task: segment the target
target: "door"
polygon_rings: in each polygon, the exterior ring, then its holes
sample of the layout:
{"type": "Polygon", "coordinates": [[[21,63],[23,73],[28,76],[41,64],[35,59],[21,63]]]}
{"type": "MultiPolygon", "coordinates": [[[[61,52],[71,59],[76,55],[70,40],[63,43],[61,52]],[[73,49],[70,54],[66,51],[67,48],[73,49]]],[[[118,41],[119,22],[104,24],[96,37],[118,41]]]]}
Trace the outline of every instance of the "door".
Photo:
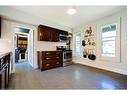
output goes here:
{"type": "Polygon", "coordinates": [[[9,81],[9,66],[6,66],[5,69],[5,87],[7,88],[9,81]]]}
{"type": "Polygon", "coordinates": [[[39,36],[38,34],[39,37],[38,37],[40,41],[50,41],[50,29],[47,27],[40,25],[38,28],[39,34],[38,32],[39,36]]]}
{"type": "Polygon", "coordinates": [[[52,32],[50,32],[51,34],[51,41],[56,42],[60,41],[59,40],[59,35],[57,31],[57,30],[52,28],[50,31],[52,32]]]}

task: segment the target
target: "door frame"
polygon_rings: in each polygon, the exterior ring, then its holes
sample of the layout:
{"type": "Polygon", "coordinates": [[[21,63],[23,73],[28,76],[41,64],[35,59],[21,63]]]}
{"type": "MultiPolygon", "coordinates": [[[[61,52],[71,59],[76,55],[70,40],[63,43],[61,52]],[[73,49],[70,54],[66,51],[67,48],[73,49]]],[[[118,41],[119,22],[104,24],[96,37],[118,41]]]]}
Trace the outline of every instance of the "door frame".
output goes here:
{"type": "Polygon", "coordinates": [[[16,63],[15,63],[15,47],[14,47],[14,43],[15,43],[15,29],[16,27],[26,28],[26,29],[30,29],[30,32],[33,32],[33,33],[31,33],[32,38],[33,37],[33,44],[32,45],[33,47],[32,47],[32,50],[33,52],[32,52],[33,54],[32,57],[33,59],[32,59],[32,65],[31,65],[33,68],[36,68],[34,67],[35,65],[34,65],[34,31],[36,30],[36,27],[32,25],[24,24],[23,23],[17,23],[15,22],[15,23],[12,23],[12,25],[11,25],[11,31],[12,31],[13,38],[12,39],[13,39],[13,42],[12,42],[13,46],[12,46],[12,56],[13,56],[13,62],[12,62],[13,65],[12,66],[13,66],[12,73],[14,73],[15,72],[16,63]],[[31,31],[32,30],[32,31],[31,31]]]}

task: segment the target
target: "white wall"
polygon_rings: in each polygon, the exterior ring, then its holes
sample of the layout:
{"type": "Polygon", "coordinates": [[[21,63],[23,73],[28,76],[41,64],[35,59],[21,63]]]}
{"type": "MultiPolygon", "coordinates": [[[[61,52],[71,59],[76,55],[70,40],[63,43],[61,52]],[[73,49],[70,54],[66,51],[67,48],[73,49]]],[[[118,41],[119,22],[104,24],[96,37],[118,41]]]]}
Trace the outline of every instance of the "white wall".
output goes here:
{"type": "MultiPolygon", "coordinates": [[[[93,31],[95,31],[97,38],[96,36],[97,41],[96,39],[97,43],[97,47],[99,46],[99,42],[98,41],[99,37],[98,36],[98,32],[97,28],[98,24],[100,24],[101,21],[106,21],[108,19],[112,18],[116,18],[121,17],[121,50],[120,48],[121,54],[120,53],[121,57],[121,62],[112,62],[108,61],[100,60],[98,55],[99,55],[97,51],[95,52],[97,52],[96,56],[97,54],[97,59],[94,61],[92,61],[88,59],[82,57],[83,54],[76,56],[78,55],[74,55],[73,61],[77,63],[78,63],[94,67],[107,70],[123,74],[126,74],[127,76],[127,51],[126,53],[127,49],[127,26],[126,28],[127,24],[127,11],[122,11],[124,12],[121,12],[105,17],[98,20],[94,20],[93,22],[88,22],[90,23],[85,24],[82,26],[76,28],[72,31],[75,32],[80,31],[82,34],[82,41],[84,37],[84,29],[85,31],[86,27],[91,26],[93,27],[93,31]]],[[[82,46],[81,45],[82,49],[81,47],[82,53],[84,48],[83,46],[82,46]]]]}
{"type": "MultiPolygon", "coordinates": [[[[33,60],[33,67],[36,68],[37,68],[37,51],[45,51],[56,50],[56,46],[62,45],[66,45],[66,43],[64,42],[52,42],[38,41],[37,26],[35,26],[27,24],[19,23],[12,21],[4,19],[2,19],[2,33],[0,41],[0,52],[3,52],[10,51],[14,53],[14,28],[17,26],[20,27],[22,27],[34,30],[34,38],[33,36],[34,41],[33,42],[34,46],[33,49],[34,47],[33,52],[34,52],[33,55],[34,53],[33,60]]],[[[13,55],[13,64],[14,62],[14,54],[13,55]]],[[[15,65],[13,65],[14,67],[15,69],[15,65]]]]}
{"type": "Polygon", "coordinates": [[[17,21],[30,24],[37,25],[41,24],[49,26],[60,29],[68,31],[72,31],[71,30],[69,27],[59,24],[53,22],[45,19],[43,19],[40,17],[31,15],[31,14],[26,13],[22,11],[16,10],[16,9],[5,6],[0,6],[0,15],[5,18],[17,21]]]}
{"type": "Polygon", "coordinates": [[[5,31],[1,33],[0,44],[0,52],[2,52],[11,51],[12,49],[12,34],[10,28],[11,30],[11,22],[4,20],[2,20],[2,31],[5,31]]]}

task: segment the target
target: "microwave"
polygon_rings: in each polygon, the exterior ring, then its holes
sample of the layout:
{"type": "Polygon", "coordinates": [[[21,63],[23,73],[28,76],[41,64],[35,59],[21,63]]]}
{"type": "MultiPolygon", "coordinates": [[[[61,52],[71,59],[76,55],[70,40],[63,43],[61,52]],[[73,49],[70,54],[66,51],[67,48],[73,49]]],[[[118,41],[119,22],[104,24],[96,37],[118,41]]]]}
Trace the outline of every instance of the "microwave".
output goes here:
{"type": "Polygon", "coordinates": [[[67,41],[68,40],[68,36],[60,34],[59,36],[59,40],[62,41],[67,41]]]}

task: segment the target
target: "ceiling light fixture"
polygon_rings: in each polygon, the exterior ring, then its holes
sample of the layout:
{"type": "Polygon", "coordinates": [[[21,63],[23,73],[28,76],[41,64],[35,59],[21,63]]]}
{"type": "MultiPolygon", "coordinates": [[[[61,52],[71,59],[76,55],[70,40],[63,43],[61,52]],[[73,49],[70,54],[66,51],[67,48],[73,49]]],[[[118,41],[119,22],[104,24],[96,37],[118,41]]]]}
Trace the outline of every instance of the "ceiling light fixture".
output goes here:
{"type": "Polygon", "coordinates": [[[69,9],[68,9],[67,13],[70,15],[73,15],[77,12],[75,8],[73,7],[69,9]]]}

